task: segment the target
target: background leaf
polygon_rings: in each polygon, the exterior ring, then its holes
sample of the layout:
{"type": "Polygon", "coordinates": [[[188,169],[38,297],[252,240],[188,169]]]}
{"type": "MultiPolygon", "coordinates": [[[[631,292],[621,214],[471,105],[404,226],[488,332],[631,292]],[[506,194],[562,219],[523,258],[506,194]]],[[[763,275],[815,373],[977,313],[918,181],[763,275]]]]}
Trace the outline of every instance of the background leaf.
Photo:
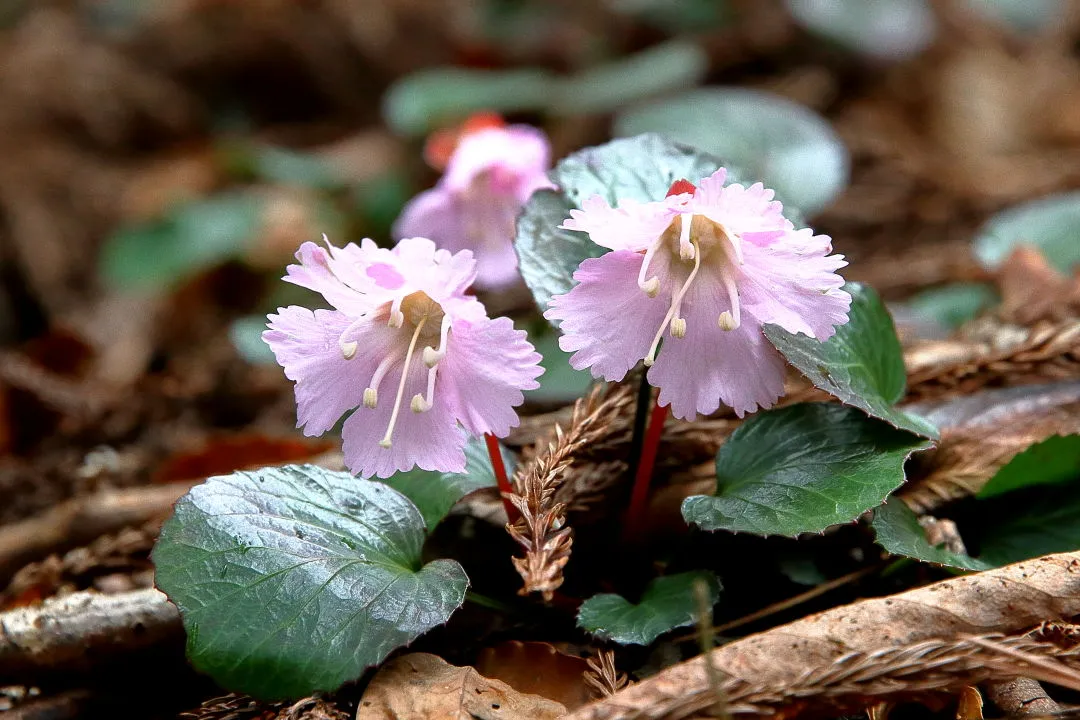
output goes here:
{"type": "Polygon", "coordinates": [[[536,349],[542,356],[541,365],[546,371],[539,378],[540,388],[524,392],[528,401],[544,403],[569,403],[584,395],[595,382],[589,370],[576,370],[570,365],[569,360],[572,354],[563,351],[559,346],[559,333],[550,331],[540,336],[530,332],[530,337],[536,349]]]}
{"type": "Polygon", "coordinates": [[[900,499],[895,499],[875,509],[871,526],[875,532],[877,543],[891,554],[927,562],[961,569],[979,571],[994,567],[989,562],[952,552],[943,547],[930,545],[916,515],[900,499]]]}
{"type": "Polygon", "coordinates": [[[462,602],[469,581],[459,563],[440,559],[422,566],[420,555],[425,532],[421,515],[407,498],[384,484],[308,465],[276,467],[212,478],[180,499],[174,516],[166,522],[153,554],[157,584],[182,611],[191,663],[228,689],[266,698],[300,697],[319,690],[332,690],[383,660],[390,652],[445,621],[462,602]]]}
{"type": "Polygon", "coordinates": [[[937,31],[936,21],[928,0],[787,0],[787,7],[794,17],[809,30],[858,52],[885,59],[899,60],[917,54],[930,44],[937,31]]]}
{"type": "Polygon", "coordinates": [[[816,386],[841,400],[893,425],[932,438],[937,437],[937,428],[923,419],[896,409],[892,406],[902,398],[906,383],[906,370],[899,340],[891,317],[873,289],[857,283],[849,283],[843,288],[853,296],[848,323],[837,327],[835,335],[824,343],[802,334],[793,334],[776,325],[765,325],[765,335],[789,362],[805,374],[816,386]]]}
{"type": "Polygon", "coordinates": [[[227,193],[202,200],[187,202],[174,207],[161,219],[132,227],[123,228],[107,240],[102,252],[101,268],[105,277],[115,284],[126,287],[143,288],[172,283],[197,271],[208,268],[241,254],[258,229],[262,204],[258,198],[243,193],[227,193]]]}
{"type": "Polygon", "coordinates": [[[723,158],[742,169],[746,182],[758,181],[775,190],[786,205],[791,204],[803,214],[814,214],[830,204],[848,183],[849,156],[846,148],[828,122],[809,108],[777,95],[753,89],[713,87],[694,90],[624,111],[615,120],[616,135],[633,135],[652,131],[723,158]]]}
{"type": "Polygon", "coordinates": [[[1017,491],[980,502],[980,529],[964,539],[977,549],[979,559],[992,565],[999,566],[1053,553],[1072,551],[1080,548],[1080,482],[1017,491]]]}
{"type": "Polygon", "coordinates": [[[694,587],[697,582],[706,582],[710,609],[719,598],[720,585],[714,574],[707,572],[688,572],[659,578],[650,582],[637,604],[632,604],[618,594],[602,594],[591,597],[581,605],[578,615],[578,626],[599,638],[623,644],[648,645],[662,634],[676,628],[694,624],[698,610],[694,587]]]}
{"type": "Polygon", "coordinates": [[[1055,268],[1069,274],[1080,261],[1080,190],[1048,196],[1018,205],[1003,211],[992,217],[980,231],[975,241],[975,254],[982,263],[992,269],[1000,266],[1016,247],[1023,245],[1035,246],[1055,268]]]}
{"type": "MultiPolygon", "coordinates": [[[[426,528],[430,532],[444,519],[454,505],[465,496],[481,488],[495,487],[497,483],[485,443],[484,438],[471,438],[465,447],[466,467],[464,473],[441,473],[417,468],[409,471],[396,473],[383,482],[401,493],[411,500],[423,517],[426,528]]],[[[513,453],[500,446],[508,475],[513,475],[516,463],[513,453]]]]}
{"type": "Polygon", "coordinates": [[[723,529],[765,535],[795,535],[808,532],[820,532],[833,525],[852,521],[866,511],[882,503],[888,495],[905,481],[903,463],[911,453],[931,447],[930,441],[867,416],[857,409],[835,404],[804,403],[758,413],[738,428],[716,454],[717,487],[713,496],[691,496],[681,504],[684,520],[710,531],[723,529]]]}
{"type": "Polygon", "coordinates": [[[987,17],[1001,22],[1016,30],[1023,32],[1038,32],[1063,19],[1068,3],[1064,0],[967,0],[967,4],[973,9],[987,17]]]}
{"type": "Polygon", "coordinates": [[[946,328],[954,329],[974,318],[984,310],[999,303],[999,297],[992,286],[981,283],[958,282],[921,291],[909,299],[906,304],[916,315],[935,322],[946,328]]]}
{"type": "MultiPolygon", "coordinates": [[[[719,159],[680,145],[654,134],[617,140],[571,154],[558,163],[549,175],[562,192],[543,190],[532,195],[518,220],[515,247],[518,255],[520,272],[540,308],[545,309],[551,296],[568,292],[574,285],[572,274],[584,259],[603,255],[606,249],[592,242],[585,233],[559,229],[558,225],[570,217],[569,210],[579,207],[584,199],[600,193],[611,205],[627,199],[645,202],[663,199],[674,181],[685,178],[694,182],[715,172],[722,164],[719,159]]],[[[738,173],[730,172],[728,177],[735,182],[738,173]]]]}
{"type": "Polygon", "coordinates": [[[1080,478],[1080,434],[1079,435],[1053,436],[1030,447],[1016,456],[1000,469],[980,491],[977,497],[984,498],[997,496],[1013,490],[1039,485],[1059,484],[1080,478]]]}

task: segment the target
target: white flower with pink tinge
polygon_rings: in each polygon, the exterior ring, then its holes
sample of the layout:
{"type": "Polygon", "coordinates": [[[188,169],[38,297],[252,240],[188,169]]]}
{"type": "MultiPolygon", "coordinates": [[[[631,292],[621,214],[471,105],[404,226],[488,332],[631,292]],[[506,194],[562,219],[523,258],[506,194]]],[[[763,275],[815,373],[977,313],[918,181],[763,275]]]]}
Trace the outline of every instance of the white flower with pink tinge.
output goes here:
{"type": "Polygon", "coordinates": [[[522,391],[538,387],[540,355],[508,318],[489,319],[481,302],[465,293],[475,276],[475,260],[468,250],[452,254],[424,238],[405,238],[391,250],[379,248],[370,238],[341,248],[305,243],[296,254],[300,264],[289,265],[285,280],[321,293],[335,310],[314,310],[292,305],[272,314],[263,337],[295,386],[299,425],[309,437],[327,432],[345,413],[355,409],[341,427],[346,465],[360,477],[385,477],[413,467],[444,472],[464,471],[466,434],[505,436],[519,421],[514,408],[525,400],[522,391]]]}
{"type": "Polygon", "coordinates": [[[841,255],[831,255],[831,238],[798,228],[782,215],[782,206],[762,184],[724,186],[726,171],[722,168],[695,186],[684,179],[675,183],[664,200],[644,203],[624,202],[613,208],[599,196],[590,197],[561,227],[587,233],[594,242],[612,250],[599,258],[584,260],[573,276],[578,284],[567,293],[551,299],[546,318],[561,321],[561,349],[574,353],[570,363],[577,369],[589,368],[595,377],[618,382],[642,359],[648,368],[648,382],[660,389],[658,404],[671,406],[674,416],[686,419],[716,411],[722,401],[740,415],[773,405],[784,391],[785,361],[761,331],[766,322],[824,341],[834,334],[836,326],[847,322],[851,299],[836,271],[847,264],[841,255]]]}
{"type": "Polygon", "coordinates": [[[516,217],[534,190],[553,187],[545,172],[550,166],[550,150],[547,138],[539,129],[525,125],[506,126],[500,121],[485,116],[475,127],[467,127],[456,141],[446,164],[445,173],[436,187],[418,195],[408,202],[393,227],[394,237],[419,235],[433,239],[439,246],[454,251],[471,248],[477,258],[477,287],[496,290],[520,283],[514,246],[516,217]]]}

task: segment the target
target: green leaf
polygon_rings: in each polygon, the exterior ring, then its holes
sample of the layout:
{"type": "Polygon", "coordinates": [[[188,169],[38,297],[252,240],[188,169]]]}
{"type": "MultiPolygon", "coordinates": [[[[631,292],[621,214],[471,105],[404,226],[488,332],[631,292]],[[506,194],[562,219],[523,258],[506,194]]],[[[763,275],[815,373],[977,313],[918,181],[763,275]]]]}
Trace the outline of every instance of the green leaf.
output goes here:
{"type": "Polygon", "coordinates": [[[995,566],[1003,565],[1049,554],[1080,549],[1080,481],[1012,493],[980,502],[982,519],[991,519],[975,539],[980,559],[995,566]]]}
{"type": "Polygon", "coordinates": [[[622,135],[655,132],[725,159],[743,170],[748,180],[759,180],[804,214],[814,214],[830,204],[847,184],[849,168],[848,151],[828,122],[812,110],[780,96],[753,89],[712,87],[694,90],[624,111],[615,120],[615,134],[622,135]]]}
{"type": "Polygon", "coordinates": [[[503,112],[534,110],[545,107],[557,92],[557,77],[549,71],[535,68],[504,70],[484,70],[450,67],[441,67],[424,70],[407,76],[394,84],[384,98],[382,111],[387,123],[394,131],[409,135],[419,135],[431,131],[443,123],[463,117],[480,110],[503,112]]]}
{"type": "Polygon", "coordinates": [[[967,4],[974,10],[991,19],[999,21],[1018,31],[1036,33],[1063,19],[1068,3],[1064,0],[967,0],[967,4]]]}
{"type": "Polygon", "coordinates": [[[1012,207],[992,217],[980,231],[975,241],[975,254],[984,265],[992,269],[999,267],[1014,249],[1022,245],[1029,245],[1038,248],[1052,265],[1064,273],[1071,273],[1074,267],[1080,263],[1080,190],[1045,197],[1012,207]]]}
{"type": "Polygon", "coordinates": [[[1014,457],[991,478],[978,494],[978,498],[990,498],[1010,491],[1037,485],[1055,485],[1080,479],[1080,435],[1075,434],[1066,436],[1053,436],[1028,448],[1014,457]]]}
{"type": "Polygon", "coordinates": [[[604,254],[606,249],[592,242],[585,233],[559,229],[559,225],[570,216],[569,212],[594,194],[601,194],[612,206],[629,199],[644,202],[662,200],[674,181],[685,178],[694,182],[710,175],[722,165],[719,159],[674,143],[652,133],[581,150],[566,157],[549,173],[562,192],[543,190],[532,195],[518,220],[516,246],[520,270],[540,309],[546,308],[551,296],[570,291],[574,284],[572,275],[583,260],[604,254]]]}
{"type": "Polygon", "coordinates": [[[144,288],[171,284],[182,278],[240,255],[256,232],[260,221],[262,201],[254,196],[237,193],[230,193],[177,205],[161,219],[136,226],[123,228],[107,240],[102,253],[102,272],[109,281],[124,287],[144,288]]]}
{"type": "Polygon", "coordinates": [[[898,60],[915,55],[932,42],[937,31],[935,17],[928,0],[830,0],[826,3],[815,0],[787,0],[787,7],[796,20],[810,30],[853,50],[869,55],[886,59],[898,60]]]}
{"type": "MultiPolygon", "coordinates": [[[[464,473],[442,473],[417,469],[396,473],[383,482],[409,498],[421,513],[428,531],[432,531],[446,516],[454,505],[466,495],[485,487],[495,487],[497,483],[485,443],[484,438],[472,438],[465,447],[466,467],[464,473]]],[[[511,452],[500,446],[508,475],[512,475],[515,467],[515,458],[511,452]]]]}
{"type": "Polygon", "coordinates": [[[609,4],[611,11],[632,16],[672,34],[691,33],[698,33],[725,25],[734,19],[734,14],[727,0],[683,0],[677,3],[672,3],[668,0],[617,0],[609,4]]]}
{"type": "Polygon", "coordinates": [[[287,148],[266,145],[250,148],[250,159],[253,173],[260,179],[279,184],[326,190],[333,190],[341,187],[345,184],[343,180],[327,162],[312,154],[300,152],[287,148]]]}
{"type": "Polygon", "coordinates": [[[545,371],[538,379],[541,387],[525,392],[526,399],[532,402],[549,403],[568,403],[584,395],[595,381],[588,370],[576,370],[569,363],[570,354],[559,348],[559,333],[548,332],[538,337],[530,334],[537,352],[542,356],[541,365],[545,371]]]}
{"type": "Polygon", "coordinates": [[[916,515],[901,500],[893,500],[875,510],[871,526],[875,531],[877,543],[891,554],[936,564],[968,570],[978,571],[988,569],[994,566],[985,561],[949,551],[942,547],[934,546],[929,543],[916,515]]]}
{"type": "Polygon", "coordinates": [[[228,689],[268,699],[292,698],[335,689],[430,629],[445,622],[462,601],[469,581],[458,562],[443,559],[421,565],[421,547],[425,536],[422,516],[408,499],[386,485],[309,465],[271,468],[216,477],[196,487],[177,503],[175,515],[165,524],[153,554],[157,584],[180,609],[188,636],[188,656],[194,666],[228,689]]]}
{"type": "Polygon", "coordinates": [[[960,282],[922,291],[910,299],[907,304],[915,314],[933,321],[946,328],[956,328],[979,315],[982,311],[996,304],[1000,300],[992,286],[981,283],[967,283],[960,282]]]}
{"type": "Polygon", "coordinates": [[[602,594],[591,597],[581,605],[578,615],[578,626],[599,638],[623,644],[648,645],[662,634],[676,628],[694,624],[698,608],[694,589],[695,583],[704,582],[707,586],[710,610],[719,598],[720,585],[713,573],[698,571],[657,578],[650,583],[637,604],[632,604],[618,594],[602,594]]]}
{"type": "Polygon", "coordinates": [[[765,335],[790,363],[806,375],[816,386],[841,400],[893,425],[932,438],[938,437],[937,429],[924,419],[898,410],[892,406],[903,397],[906,381],[906,371],[899,341],[891,317],[875,292],[867,286],[849,282],[844,289],[853,296],[848,323],[838,327],[835,335],[824,343],[802,334],[793,334],[776,325],[765,325],[765,335]]]}
{"type": "Polygon", "coordinates": [[[254,315],[238,318],[229,326],[229,336],[240,357],[250,363],[258,365],[272,365],[276,364],[275,356],[268,346],[262,339],[262,334],[266,329],[267,319],[265,315],[254,315]]]}
{"type": "Polygon", "coordinates": [[[835,404],[803,403],[756,414],[736,430],[716,454],[717,488],[713,496],[692,496],[683,501],[682,512],[685,521],[710,531],[723,529],[765,535],[793,536],[808,532],[820,532],[831,526],[852,521],[881,502],[905,481],[903,465],[909,454],[932,446],[928,440],[867,416],[857,409],[835,404]]]}
{"type": "Polygon", "coordinates": [[[569,115],[611,112],[629,103],[648,97],[695,85],[703,79],[708,69],[709,61],[707,54],[698,44],[684,40],[672,40],[615,61],[592,67],[576,75],[561,80],[557,87],[558,93],[553,100],[552,110],[557,114],[569,115]]]}

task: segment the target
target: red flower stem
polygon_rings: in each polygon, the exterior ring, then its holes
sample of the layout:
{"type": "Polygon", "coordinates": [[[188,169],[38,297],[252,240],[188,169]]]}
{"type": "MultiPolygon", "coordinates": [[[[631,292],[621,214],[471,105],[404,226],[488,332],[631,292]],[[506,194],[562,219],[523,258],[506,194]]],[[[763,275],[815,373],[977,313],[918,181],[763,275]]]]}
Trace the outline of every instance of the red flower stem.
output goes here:
{"type": "Polygon", "coordinates": [[[644,524],[643,520],[647,504],[648,495],[658,450],[668,412],[668,405],[660,406],[658,397],[651,413],[637,468],[628,511],[623,531],[623,539],[631,539],[640,536],[644,524]]]}
{"type": "Polygon", "coordinates": [[[513,523],[517,518],[518,514],[516,509],[510,501],[507,496],[513,494],[513,489],[509,480],[498,440],[494,435],[487,433],[484,437],[502,501],[508,517],[508,522],[513,523]]]}

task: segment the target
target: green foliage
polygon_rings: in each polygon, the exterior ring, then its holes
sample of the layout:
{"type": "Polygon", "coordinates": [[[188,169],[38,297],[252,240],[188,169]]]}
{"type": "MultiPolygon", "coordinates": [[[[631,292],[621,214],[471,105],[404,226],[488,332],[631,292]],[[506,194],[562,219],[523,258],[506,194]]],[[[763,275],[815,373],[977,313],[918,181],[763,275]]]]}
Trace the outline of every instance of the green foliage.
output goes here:
{"type": "Polygon", "coordinates": [[[541,365],[546,371],[539,377],[540,387],[524,393],[528,401],[543,403],[569,403],[584,395],[595,381],[588,370],[576,370],[568,363],[572,353],[564,352],[559,346],[559,334],[555,332],[548,332],[538,337],[529,335],[537,351],[542,356],[541,365]]]}
{"type": "Polygon", "coordinates": [[[849,163],[847,150],[827,121],[812,110],[780,96],[758,90],[714,87],[693,90],[624,111],[615,120],[616,135],[633,135],[646,132],[655,132],[725,159],[744,170],[747,180],[760,181],[777,192],[778,197],[804,214],[814,214],[830,204],[847,184],[849,163]]]}
{"type": "Polygon", "coordinates": [[[961,569],[979,571],[994,567],[990,563],[964,555],[952,552],[942,547],[932,545],[928,542],[925,532],[914,513],[900,500],[895,499],[875,510],[871,526],[875,532],[877,543],[893,555],[911,558],[925,562],[961,569]]]}
{"type": "Polygon", "coordinates": [[[559,229],[558,225],[570,217],[569,212],[594,194],[599,194],[612,204],[628,199],[643,202],[662,200],[673,182],[682,178],[695,182],[715,172],[722,164],[719,159],[680,145],[654,134],[645,134],[637,137],[615,140],[600,146],[583,149],[566,157],[551,172],[552,180],[562,191],[539,191],[530,198],[518,222],[516,244],[521,274],[540,308],[546,308],[551,296],[568,292],[574,285],[572,274],[584,259],[601,256],[607,250],[592,242],[585,233],[559,229]]]}
{"type": "Polygon", "coordinates": [[[1065,0],[967,0],[967,4],[976,11],[991,19],[997,20],[1018,31],[1036,33],[1063,19],[1069,3],[1065,0]]]}
{"type": "Polygon", "coordinates": [[[998,268],[1015,248],[1024,245],[1033,246],[1040,250],[1050,263],[1062,272],[1069,273],[1080,261],[1080,190],[1045,197],[1015,206],[997,214],[981,229],[975,241],[975,254],[983,264],[990,268],[998,268]]]}
{"type": "Polygon", "coordinates": [[[999,298],[992,286],[986,284],[959,282],[922,291],[910,299],[907,304],[915,314],[931,320],[946,328],[955,328],[976,317],[983,311],[997,303],[999,298]]]}
{"type": "Polygon", "coordinates": [[[706,530],[731,530],[763,535],[793,536],[808,532],[820,532],[831,526],[856,520],[861,514],[883,502],[889,494],[904,482],[904,462],[911,453],[931,447],[926,439],[867,416],[859,410],[837,404],[803,403],[756,414],[738,428],[716,454],[717,484],[715,494],[692,496],[682,502],[683,519],[706,530]]]}
{"type": "Polygon", "coordinates": [[[972,536],[974,546],[979,548],[979,559],[995,566],[1003,565],[1049,554],[1080,549],[1080,482],[1076,481],[1066,484],[1049,486],[1037,490],[1019,491],[984,501],[984,517],[992,520],[972,536]]]}
{"type": "MultiPolygon", "coordinates": [[[[466,468],[463,473],[443,473],[418,469],[396,473],[383,482],[409,498],[420,512],[430,533],[456,503],[470,493],[485,487],[495,487],[497,483],[485,443],[484,438],[471,438],[465,448],[466,468]]],[[[513,474],[516,459],[507,449],[501,448],[503,458],[508,474],[513,474]]]]}
{"type": "Polygon", "coordinates": [[[257,232],[262,210],[262,201],[251,195],[233,192],[180,204],[172,208],[162,218],[139,225],[122,228],[107,240],[102,252],[101,271],[107,280],[122,287],[145,288],[171,284],[198,271],[208,268],[240,255],[257,232]]]}
{"type": "Polygon", "coordinates": [[[276,360],[268,345],[262,339],[262,333],[266,328],[267,320],[265,315],[254,315],[239,318],[233,321],[229,329],[229,336],[240,357],[250,363],[258,365],[276,365],[276,360]]]}
{"type": "Polygon", "coordinates": [[[825,2],[814,0],[787,0],[787,7],[797,21],[813,32],[857,52],[886,59],[901,59],[915,55],[932,42],[937,31],[936,21],[929,0],[829,0],[825,2]]]}
{"type": "Polygon", "coordinates": [[[1014,457],[992,477],[977,495],[981,498],[993,497],[1015,490],[1040,485],[1060,484],[1080,479],[1080,434],[1065,436],[1053,436],[1028,448],[1014,457]]]}
{"type": "Polygon", "coordinates": [[[697,44],[681,40],[672,40],[637,53],[589,68],[576,75],[562,77],[545,69],[527,68],[504,70],[483,70],[454,67],[431,68],[414,73],[400,80],[390,88],[383,101],[383,114],[389,127],[402,134],[420,135],[483,110],[507,113],[528,111],[549,113],[563,116],[607,112],[647,97],[694,85],[702,79],[708,67],[708,57],[697,44]]]}
{"type": "Polygon", "coordinates": [[[903,397],[906,383],[906,372],[901,349],[892,319],[875,292],[867,286],[849,282],[844,288],[853,296],[848,323],[838,327],[834,336],[825,342],[800,334],[793,334],[776,325],[765,325],[765,335],[788,361],[806,375],[816,386],[841,400],[897,427],[931,438],[937,437],[937,429],[927,421],[892,407],[903,397]]]}
{"type": "Polygon", "coordinates": [[[580,606],[577,626],[601,639],[623,644],[648,645],[664,633],[676,628],[694,624],[698,610],[694,587],[696,583],[705,583],[710,610],[719,598],[720,584],[711,572],[688,572],[654,579],[648,586],[637,604],[633,604],[618,594],[602,594],[591,597],[580,606]]]}
{"type": "Polygon", "coordinates": [[[387,485],[308,465],[271,468],[212,478],[180,499],[174,516],[165,524],[153,554],[157,584],[181,610],[191,664],[228,689],[264,698],[291,698],[334,689],[382,661],[390,652],[447,620],[463,601],[468,579],[458,562],[440,559],[422,566],[423,517],[408,499],[387,485]]]}

